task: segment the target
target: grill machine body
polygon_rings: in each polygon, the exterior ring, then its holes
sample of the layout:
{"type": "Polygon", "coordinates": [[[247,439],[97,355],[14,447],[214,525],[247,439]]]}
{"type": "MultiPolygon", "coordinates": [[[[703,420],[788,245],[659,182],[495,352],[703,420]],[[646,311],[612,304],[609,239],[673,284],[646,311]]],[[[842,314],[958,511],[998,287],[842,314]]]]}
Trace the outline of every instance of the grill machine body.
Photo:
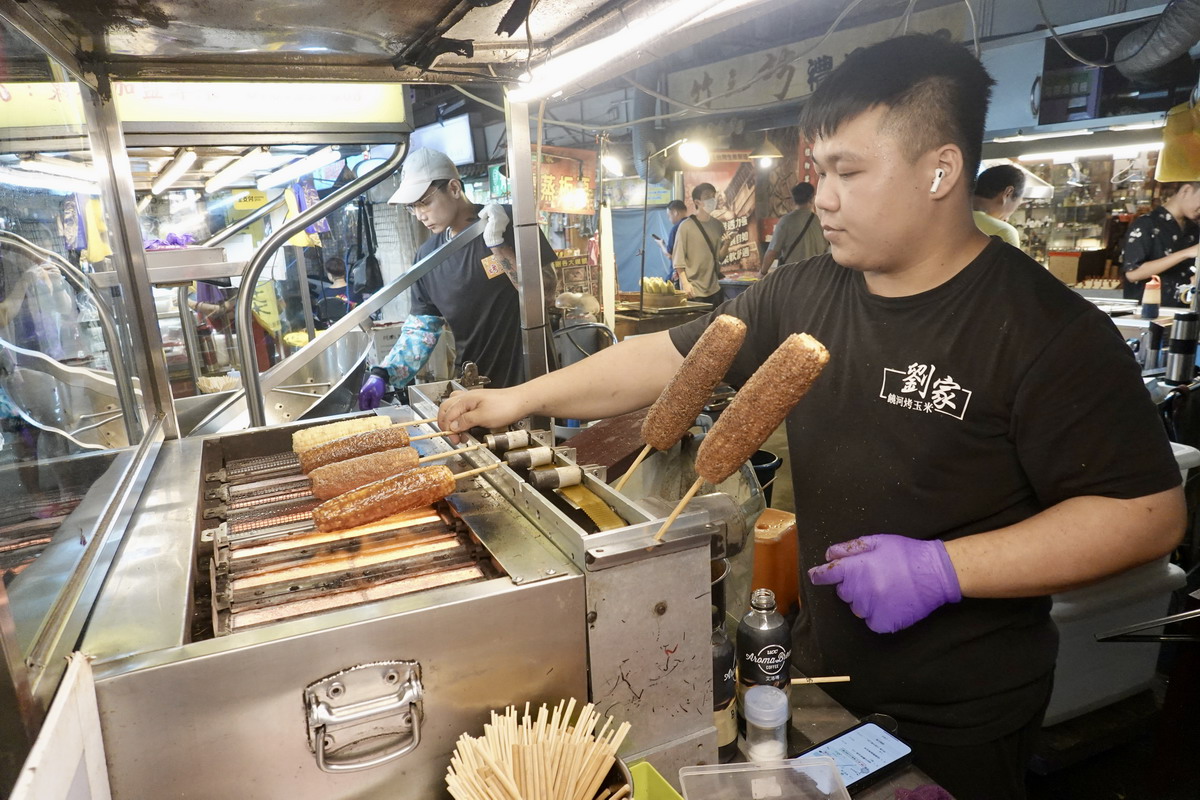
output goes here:
{"type": "MultiPolygon", "coordinates": [[[[82,649],[95,659],[96,688],[113,793],[116,798],[160,797],[421,798],[444,795],[443,775],[458,735],[480,731],[490,709],[573,698],[593,700],[601,712],[634,725],[621,754],[628,760],[647,758],[664,771],[715,760],[710,653],[709,562],[712,553],[750,556],[746,532],[763,503],[754,478],[739,475],[681,516],[659,547],[649,546],[663,514],[650,498],[631,500],[635,492],[669,493],[691,481],[690,466],[649,467],[629,495],[617,494],[592,470],[584,484],[631,524],[624,528],[588,534],[506,466],[462,484],[448,502],[489,554],[499,576],[340,609],[215,637],[199,631],[196,619],[207,579],[196,563],[203,550],[205,476],[229,459],[284,452],[290,447],[290,433],[308,423],[164,443],[126,539],[96,606],[82,649]],[[306,688],[357,667],[346,696],[376,693],[375,706],[397,705],[399,694],[361,677],[380,663],[413,664],[421,692],[417,714],[407,707],[374,729],[388,748],[413,733],[404,715],[419,722],[419,743],[404,755],[365,769],[330,771],[319,766],[306,688]]],[[[433,416],[438,398],[457,385],[428,384],[411,391],[415,416],[433,416]]],[[[494,463],[498,457],[483,449],[463,455],[464,468],[494,463]]],[[[371,723],[346,725],[347,736],[372,732],[371,723]]],[[[574,451],[562,449],[555,460],[567,464],[574,451]]]]}

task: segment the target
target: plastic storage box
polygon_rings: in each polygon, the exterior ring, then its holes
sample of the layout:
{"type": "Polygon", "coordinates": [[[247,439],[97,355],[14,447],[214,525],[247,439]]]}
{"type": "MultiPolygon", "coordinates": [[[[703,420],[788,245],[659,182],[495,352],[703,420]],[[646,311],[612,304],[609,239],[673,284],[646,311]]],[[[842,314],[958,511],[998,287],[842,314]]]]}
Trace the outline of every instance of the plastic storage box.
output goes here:
{"type": "MultiPolygon", "coordinates": [[[[1137,567],[1087,587],[1055,595],[1051,615],[1059,630],[1060,644],[1053,690],[1043,725],[1048,727],[1129,697],[1148,688],[1153,680],[1160,647],[1159,643],[1116,643],[1095,641],[1095,634],[1164,616],[1168,613],[1171,594],[1187,583],[1184,571],[1165,558],[1137,567]]],[[[1200,453],[1194,448],[1172,442],[1173,452],[1185,481],[1189,469],[1200,466],[1200,453]]]]}
{"type": "Polygon", "coordinates": [[[771,798],[791,800],[851,800],[833,759],[825,757],[793,759],[789,761],[685,767],[680,770],[680,778],[685,800],[767,800],[771,798]]]}

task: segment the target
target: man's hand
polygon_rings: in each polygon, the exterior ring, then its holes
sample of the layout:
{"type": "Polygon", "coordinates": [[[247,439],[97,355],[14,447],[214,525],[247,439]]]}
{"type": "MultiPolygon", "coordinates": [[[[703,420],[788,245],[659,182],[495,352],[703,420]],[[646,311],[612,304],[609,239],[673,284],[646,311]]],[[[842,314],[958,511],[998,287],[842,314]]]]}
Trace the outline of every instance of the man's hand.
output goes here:
{"type": "Polygon", "coordinates": [[[462,433],[474,427],[494,429],[503,427],[530,414],[533,410],[524,399],[520,386],[506,389],[480,389],[463,392],[456,392],[440,404],[438,416],[438,426],[444,433],[462,433]]]}
{"type": "Polygon", "coordinates": [[[878,633],[892,633],[906,628],[923,619],[943,604],[961,601],[962,596],[957,574],[941,540],[922,540],[880,533],[831,546],[826,553],[829,563],[810,569],[808,575],[815,585],[837,584],[837,595],[850,605],[855,614],[866,621],[869,628],[878,633]]]}
{"type": "Polygon", "coordinates": [[[387,383],[385,379],[375,372],[377,368],[373,368],[364,381],[359,393],[359,410],[366,411],[378,408],[387,389],[387,383]]]}
{"type": "Polygon", "coordinates": [[[509,217],[501,205],[492,203],[484,206],[479,213],[479,218],[485,222],[485,227],[483,235],[484,244],[490,248],[498,247],[504,245],[504,234],[508,227],[510,221],[509,217]]]}

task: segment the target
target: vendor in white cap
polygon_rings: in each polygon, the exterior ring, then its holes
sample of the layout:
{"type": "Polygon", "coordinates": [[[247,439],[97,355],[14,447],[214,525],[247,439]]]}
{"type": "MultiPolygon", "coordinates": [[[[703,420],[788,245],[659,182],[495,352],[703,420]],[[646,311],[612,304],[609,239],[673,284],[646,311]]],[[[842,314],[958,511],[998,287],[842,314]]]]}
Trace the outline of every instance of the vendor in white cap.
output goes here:
{"type": "MultiPolygon", "coordinates": [[[[410,383],[429,357],[444,325],[449,325],[457,343],[456,369],[466,362],[474,362],[493,387],[513,386],[525,380],[520,321],[517,260],[510,222],[511,207],[497,204],[476,205],[467,198],[457,168],[444,153],[422,147],[408,156],[403,164],[400,186],[388,202],[402,205],[434,234],[417,250],[417,260],[424,258],[480,218],[485,222],[484,234],[456,252],[412,286],[410,313],[396,342],[382,364],[371,368],[359,394],[359,406],[363,411],[377,407],[390,386],[398,389],[410,383]]],[[[554,297],[555,276],[551,267],[556,255],[546,239],[540,236],[543,282],[548,297],[554,297]]]]}

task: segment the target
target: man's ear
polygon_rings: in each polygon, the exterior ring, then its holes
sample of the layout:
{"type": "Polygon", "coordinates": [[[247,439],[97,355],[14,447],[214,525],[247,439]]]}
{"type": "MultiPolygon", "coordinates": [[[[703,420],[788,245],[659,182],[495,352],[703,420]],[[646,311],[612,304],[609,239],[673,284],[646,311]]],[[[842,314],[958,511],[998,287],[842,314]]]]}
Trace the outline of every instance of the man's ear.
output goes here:
{"type": "MultiPolygon", "coordinates": [[[[961,151],[957,145],[946,144],[933,151],[928,160],[932,168],[930,172],[931,186],[929,194],[933,199],[941,199],[960,189],[964,183],[964,164],[961,151]],[[940,179],[934,180],[936,174],[940,174],[940,179]]],[[[969,193],[970,181],[966,180],[967,190],[969,193]]]]}

